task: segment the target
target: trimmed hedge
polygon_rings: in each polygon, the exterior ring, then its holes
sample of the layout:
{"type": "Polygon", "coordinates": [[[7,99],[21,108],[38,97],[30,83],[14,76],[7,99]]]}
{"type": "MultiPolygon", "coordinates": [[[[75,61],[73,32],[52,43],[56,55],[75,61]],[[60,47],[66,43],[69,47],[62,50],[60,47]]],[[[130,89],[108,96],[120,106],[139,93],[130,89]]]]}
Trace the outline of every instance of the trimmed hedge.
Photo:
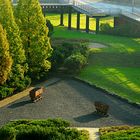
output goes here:
{"type": "Polygon", "coordinates": [[[78,54],[74,54],[70,56],[66,59],[65,58],[64,66],[67,70],[68,73],[76,73],[80,71],[87,63],[87,61],[86,57],[79,53],[78,54]]]}
{"type": "Polygon", "coordinates": [[[0,86],[0,100],[9,96],[13,94],[14,90],[14,88],[9,88],[5,86],[0,86]]]}
{"type": "Polygon", "coordinates": [[[101,136],[100,139],[103,140],[140,140],[140,126],[133,127],[129,126],[113,126],[115,127],[111,127],[101,128],[100,131],[101,136]]]}
{"type": "Polygon", "coordinates": [[[69,59],[69,57],[73,57],[73,55],[77,55],[75,56],[78,57],[77,54],[81,57],[87,61],[87,60],[89,53],[89,49],[87,45],[88,41],[86,40],[68,40],[58,39],[60,40],[54,39],[53,43],[52,41],[53,51],[54,49],[51,59],[52,65],[52,69],[55,71],[59,69],[61,67],[65,67],[64,62],[65,64],[66,59],[69,59]]]}
{"type": "Polygon", "coordinates": [[[88,133],[85,131],[77,131],[79,130],[69,128],[70,125],[69,122],[65,121],[61,119],[49,119],[47,120],[20,120],[11,122],[7,124],[0,129],[0,140],[26,140],[24,139],[31,140],[88,140],[88,133]]]}
{"type": "Polygon", "coordinates": [[[134,28],[134,25],[133,24],[129,24],[125,25],[127,24],[121,25],[119,25],[119,26],[115,28],[111,27],[108,23],[104,24],[101,24],[100,27],[100,32],[104,34],[116,35],[119,36],[134,37],[140,37],[140,28],[134,28]]]}

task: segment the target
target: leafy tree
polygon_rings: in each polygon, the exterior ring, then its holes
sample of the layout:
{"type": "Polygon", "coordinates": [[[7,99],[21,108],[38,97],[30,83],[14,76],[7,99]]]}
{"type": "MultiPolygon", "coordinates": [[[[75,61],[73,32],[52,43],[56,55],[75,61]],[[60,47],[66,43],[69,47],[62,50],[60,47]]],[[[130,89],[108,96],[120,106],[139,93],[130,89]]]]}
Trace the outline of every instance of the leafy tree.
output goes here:
{"type": "Polygon", "coordinates": [[[19,29],[15,21],[15,19],[13,15],[13,9],[10,1],[8,0],[0,0],[0,21],[4,29],[6,30],[7,34],[7,38],[9,42],[10,48],[9,47],[10,52],[10,56],[12,56],[13,62],[12,69],[10,73],[10,76],[7,83],[10,87],[12,87],[16,90],[20,90],[26,87],[26,84],[30,82],[29,81],[28,77],[25,77],[25,73],[27,72],[27,68],[28,68],[26,61],[25,52],[23,48],[22,41],[21,41],[19,29]]]}
{"type": "Polygon", "coordinates": [[[6,33],[3,29],[2,25],[0,23],[0,83],[1,85],[5,83],[8,78],[9,74],[11,70],[12,62],[12,58],[10,57],[9,50],[9,45],[6,35],[6,33]]]}
{"type": "Polygon", "coordinates": [[[49,61],[47,60],[50,56],[52,51],[49,40],[48,35],[48,29],[46,26],[46,22],[44,17],[42,13],[42,10],[38,1],[39,0],[19,0],[18,4],[16,8],[15,13],[16,19],[20,29],[21,33],[21,38],[22,38],[25,49],[27,59],[29,66],[29,73],[32,78],[39,79],[39,78],[44,76],[46,73],[51,67],[51,65],[49,61]]]}

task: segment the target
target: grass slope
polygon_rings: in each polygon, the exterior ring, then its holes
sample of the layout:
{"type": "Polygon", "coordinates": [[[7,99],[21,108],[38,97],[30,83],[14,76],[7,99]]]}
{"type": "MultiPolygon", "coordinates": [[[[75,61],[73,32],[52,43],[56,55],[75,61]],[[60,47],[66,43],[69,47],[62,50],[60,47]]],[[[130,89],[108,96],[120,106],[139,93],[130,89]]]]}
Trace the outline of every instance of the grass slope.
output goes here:
{"type": "Polygon", "coordinates": [[[129,101],[137,103],[140,103],[140,50],[140,38],[131,38],[121,37],[106,35],[101,35],[89,34],[72,30],[73,31],[70,31],[63,27],[55,27],[55,32],[53,36],[54,37],[68,38],[73,39],[71,38],[78,39],[88,39],[93,42],[98,42],[107,45],[107,47],[102,49],[96,48],[91,50],[91,54],[89,59],[89,63],[87,67],[80,73],[79,78],[80,78],[89,82],[105,89],[110,92],[118,95],[129,100],[129,101]]]}
{"type": "MultiPolygon", "coordinates": [[[[92,42],[98,42],[104,44],[108,46],[107,48],[101,48],[103,49],[96,48],[91,50],[91,54],[89,59],[89,63],[87,67],[80,73],[79,78],[80,78],[98,86],[103,88],[112,93],[116,94],[125,98],[132,102],[140,103],[140,48],[140,38],[135,38],[117,37],[117,36],[88,34],[83,32],[77,31],[70,31],[68,30],[64,27],[55,27],[55,32],[53,36],[53,37],[57,38],[78,39],[88,39],[92,42]]],[[[52,22],[54,26],[58,26],[60,22],[60,15],[58,14],[47,14],[46,18],[47,18],[52,22]]],[[[112,27],[113,25],[113,19],[111,18],[106,18],[101,20],[102,23],[109,23],[112,27]]],[[[85,15],[81,15],[81,29],[85,29],[85,15]]],[[[95,24],[95,19],[90,19],[90,29],[95,30],[96,22],[95,24]]],[[[72,26],[74,29],[76,26],[76,14],[73,14],[72,19],[73,19],[72,26]]],[[[68,22],[68,16],[66,13],[64,16],[64,25],[67,26],[68,22]]]]}

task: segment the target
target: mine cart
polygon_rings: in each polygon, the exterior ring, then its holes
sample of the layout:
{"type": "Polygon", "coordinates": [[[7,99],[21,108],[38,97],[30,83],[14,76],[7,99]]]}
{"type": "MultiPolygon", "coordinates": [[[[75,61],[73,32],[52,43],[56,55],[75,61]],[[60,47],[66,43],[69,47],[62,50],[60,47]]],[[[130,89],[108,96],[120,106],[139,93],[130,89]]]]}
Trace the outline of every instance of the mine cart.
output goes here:
{"type": "Polygon", "coordinates": [[[44,87],[37,87],[39,88],[35,88],[30,91],[30,94],[29,94],[32,101],[35,102],[41,99],[42,99],[42,94],[44,91],[45,90],[44,87]]]}
{"type": "Polygon", "coordinates": [[[107,114],[109,109],[109,105],[106,104],[98,101],[97,100],[94,104],[96,109],[96,112],[101,115],[105,116],[109,116],[107,114]]]}

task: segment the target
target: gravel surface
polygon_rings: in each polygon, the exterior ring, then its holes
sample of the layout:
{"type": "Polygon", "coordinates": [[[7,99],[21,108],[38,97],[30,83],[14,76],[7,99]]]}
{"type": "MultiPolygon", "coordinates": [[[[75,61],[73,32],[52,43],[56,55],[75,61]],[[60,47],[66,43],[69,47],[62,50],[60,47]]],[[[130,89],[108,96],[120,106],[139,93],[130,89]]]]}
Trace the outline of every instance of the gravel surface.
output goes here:
{"type": "Polygon", "coordinates": [[[27,96],[12,103],[4,107],[0,108],[0,125],[2,125],[6,123],[11,120],[20,119],[37,119],[58,118],[62,118],[67,120],[71,122],[72,126],[77,127],[98,127],[116,125],[121,125],[125,124],[134,125],[140,125],[140,108],[137,108],[118,99],[109,95],[104,94],[104,93],[85,84],[74,80],[68,79],[66,80],[62,80],[48,87],[47,88],[47,93],[42,94],[43,98],[43,99],[35,103],[31,103],[29,96],[27,96]],[[104,117],[98,116],[95,112],[94,101],[102,101],[110,105],[109,115],[108,117],[104,117]]]}

